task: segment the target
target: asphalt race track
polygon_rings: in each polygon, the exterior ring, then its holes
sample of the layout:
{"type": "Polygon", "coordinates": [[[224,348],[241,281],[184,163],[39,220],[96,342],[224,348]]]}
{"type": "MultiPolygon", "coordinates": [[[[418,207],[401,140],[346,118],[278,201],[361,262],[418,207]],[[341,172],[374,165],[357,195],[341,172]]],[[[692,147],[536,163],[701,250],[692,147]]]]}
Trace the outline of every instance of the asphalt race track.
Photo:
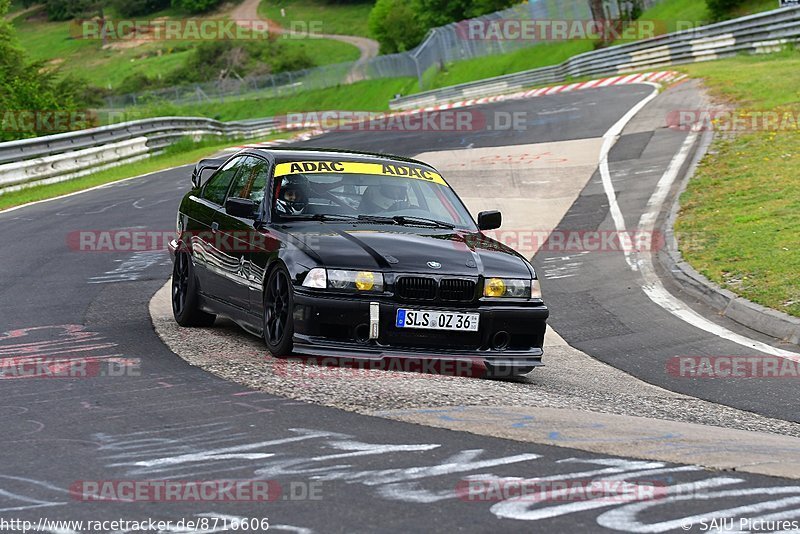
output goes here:
{"type": "MultiPolygon", "coordinates": [[[[799,518],[800,485],[788,480],[599,455],[565,448],[542,446],[364,416],[251,391],[190,366],[167,349],[155,333],[148,317],[148,302],[172,273],[167,252],[81,252],[75,247],[75,232],[137,228],[166,233],[173,229],[177,204],[189,182],[189,167],[170,170],[0,214],[2,256],[0,357],[87,358],[133,372],[79,379],[11,378],[0,383],[3,398],[0,485],[1,519],[47,520],[216,520],[204,532],[223,532],[220,519],[269,517],[271,530],[291,532],[528,531],[581,531],[667,532],[698,523],[705,514],[749,517],[799,518]],[[82,499],[69,491],[89,481],[168,480],[196,481],[220,479],[269,480],[280,486],[273,502],[115,502],[82,499]],[[647,502],[608,499],[580,502],[538,502],[528,499],[466,498],[455,490],[474,480],[521,479],[545,481],[584,481],[595,478],[653,482],[664,488],[663,498],[647,502]]],[[[589,255],[576,261],[544,251],[535,257],[556,331],[574,347],[649,382],[701,398],[789,421],[798,421],[799,402],[791,381],[685,381],[665,373],[666,360],[673,356],[755,354],[750,350],[689,325],[653,303],[642,291],[639,274],[629,269],[622,254],[589,255]]],[[[467,132],[334,132],[304,144],[413,155],[428,151],[507,146],[603,137],[614,124],[654,89],[646,84],[592,90],[474,108],[491,119],[522,111],[528,119],[523,129],[483,129],[467,132]]],[[[677,88],[662,95],[631,122],[608,158],[621,213],[634,228],[664,172],[689,133],[643,127],[644,121],[687,104],[695,95],[677,88]]],[[[559,229],[612,229],[607,192],[595,175],[559,224],[559,229]]],[[[65,534],[89,529],[41,525],[38,531],[65,534]]],[[[720,323],[744,336],[755,337],[734,324],[720,323]]],[[[175,526],[162,531],[190,533],[198,530],[175,526]]]]}

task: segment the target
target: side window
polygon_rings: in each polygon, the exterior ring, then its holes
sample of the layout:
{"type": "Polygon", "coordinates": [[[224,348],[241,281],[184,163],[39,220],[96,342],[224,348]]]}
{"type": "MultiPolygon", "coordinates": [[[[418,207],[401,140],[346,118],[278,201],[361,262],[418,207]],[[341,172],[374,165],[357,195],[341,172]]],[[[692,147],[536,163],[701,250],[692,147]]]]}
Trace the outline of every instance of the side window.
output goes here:
{"type": "Polygon", "coordinates": [[[230,161],[215,174],[205,185],[202,192],[201,197],[219,205],[224,203],[227,191],[244,158],[236,158],[230,161]]]}
{"type": "Polygon", "coordinates": [[[252,200],[258,204],[263,200],[267,183],[268,171],[269,167],[268,162],[260,158],[254,157],[248,157],[243,160],[240,173],[237,176],[230,191],[229,197],[248,199],[252,200]]]}

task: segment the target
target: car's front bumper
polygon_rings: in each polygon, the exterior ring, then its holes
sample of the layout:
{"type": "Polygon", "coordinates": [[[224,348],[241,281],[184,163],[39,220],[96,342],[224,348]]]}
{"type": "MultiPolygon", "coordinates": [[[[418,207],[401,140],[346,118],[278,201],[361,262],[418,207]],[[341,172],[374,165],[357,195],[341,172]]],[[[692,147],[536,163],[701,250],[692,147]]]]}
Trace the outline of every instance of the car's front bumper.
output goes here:
{"type": "Polygon", "coordinates": [[[295,352],[317,356],[362,359],[409,358],[479,359],[494,366],[519,367],[533,367],[542,365],[543,344],[549,310],[543,305],[485,305],[474,307],[463,307],[435,304],[376,301],[378,306],[378,334],[376,339],[365,339],[370,325],[370,300],[337,296],[323,296],[297,291],[294,297],[295,352]],[[445,310],[480,314],[480,330],[474,333],[451,331],[401,329],[394,326],[398,308],[430,310],[445,310]],[[509,345],[502,349],[493,348],[493,338],[499,331],[509,335],[509,345]]]}

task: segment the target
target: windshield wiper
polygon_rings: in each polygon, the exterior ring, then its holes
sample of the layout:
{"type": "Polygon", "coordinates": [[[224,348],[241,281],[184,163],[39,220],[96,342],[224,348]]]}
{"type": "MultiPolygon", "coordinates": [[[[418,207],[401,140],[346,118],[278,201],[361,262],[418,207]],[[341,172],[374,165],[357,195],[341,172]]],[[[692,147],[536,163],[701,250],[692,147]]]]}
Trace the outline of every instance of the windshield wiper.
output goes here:
{"type": "Polygon", "coordinates": [[[313,220],[318,221],[341,220],[345,221],[358,220],[357,216],[342,214],[331,214],[317,213],[319,214],[294,215],[288,216],[282,215],[283,220],[313,220]]]}
{"type": "Polygon", "coordinates": [[[346,221],[360,221],[369,223],[410,225],[415,226],[427,226],[439,228],[454,229],[455,225],[445,222],[421,217],[405,216],[358,215],[358,216],[342,214],[312,214],[302,215],[283,216],[283,220],[302,220],[333,221],[337,220],[346,221]]]}
{"type": "Polygon", "coordinates": [[[402,225],[416,225],[437,227],[439,228],[454,229],[456,225],[442,221],[420,217],[408,216],[395,216],[391,219],[402,225]]]}
{"type": "Polygon", "coordinates": [[[396,220],[392,217],[383,216],[377,215],[359,215],[357,218],[358,220],[366,222],[380,223],[389,224],[398,224],[396,220]]]}

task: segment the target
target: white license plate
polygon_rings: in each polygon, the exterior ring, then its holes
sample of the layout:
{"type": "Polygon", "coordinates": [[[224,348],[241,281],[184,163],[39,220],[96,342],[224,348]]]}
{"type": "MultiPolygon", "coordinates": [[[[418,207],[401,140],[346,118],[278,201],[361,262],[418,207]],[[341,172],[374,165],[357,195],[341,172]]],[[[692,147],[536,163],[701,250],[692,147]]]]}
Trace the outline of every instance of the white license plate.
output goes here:
{"type": "Polygon", "coordinates": [[[396,319],[396,328],[407,328],[441,330],[466,331],[474,332],[478,331],[479,325],[479,314],[451,312],[445,311],[421,310],[398,309],[396,319]]]}

